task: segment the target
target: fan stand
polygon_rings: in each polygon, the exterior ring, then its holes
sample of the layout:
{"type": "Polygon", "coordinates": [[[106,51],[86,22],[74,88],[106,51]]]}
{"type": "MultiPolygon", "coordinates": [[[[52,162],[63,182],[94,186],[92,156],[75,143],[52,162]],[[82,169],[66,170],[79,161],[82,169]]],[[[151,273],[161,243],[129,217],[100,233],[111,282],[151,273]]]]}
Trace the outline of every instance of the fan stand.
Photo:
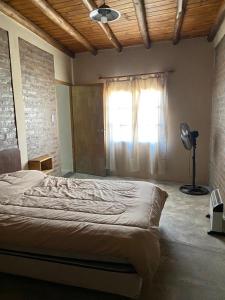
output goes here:
{"type": "Polygon", "coordinates": [[[196,139],[198,135],[199,134],[194,131],[190,134],[192,134],[193,145],[192,164],[192,184],[186,185],[181,186],[180,189],[181,192],[186,194],[198,196],[202,195],[206,195],[209,193],[208,189],[202,186],[198,185],[196,185],[196,145],[196,139]]]}

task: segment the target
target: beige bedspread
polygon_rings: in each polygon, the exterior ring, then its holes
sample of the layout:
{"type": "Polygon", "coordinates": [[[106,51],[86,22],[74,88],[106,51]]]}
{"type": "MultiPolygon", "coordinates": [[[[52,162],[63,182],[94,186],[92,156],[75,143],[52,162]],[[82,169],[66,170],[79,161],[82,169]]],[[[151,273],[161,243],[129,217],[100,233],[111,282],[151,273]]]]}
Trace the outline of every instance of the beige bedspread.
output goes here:
{"type": "Polygon", "coordinates": [[[167,194],[156,186],[146,182],[136,181],[98,180],[68,179],[58,177],[46,176],[41,172],[35,171],[22,171],[14,173],[0,175],[0,248],[71,257],[97,257],[101,260],[118,261],[127,262],[133,265],[138,273],[143,277],[151,278],[158,266],[160,254],[157,229],[161,213],[167,194]]]}

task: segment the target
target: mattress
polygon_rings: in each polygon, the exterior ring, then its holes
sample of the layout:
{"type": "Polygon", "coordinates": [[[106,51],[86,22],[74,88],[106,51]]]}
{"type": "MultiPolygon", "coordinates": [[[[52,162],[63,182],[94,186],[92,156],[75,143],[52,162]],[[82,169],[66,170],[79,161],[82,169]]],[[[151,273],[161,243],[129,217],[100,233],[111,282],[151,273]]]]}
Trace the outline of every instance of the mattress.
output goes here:
{"type": "Polygon", "coordinates": [[[156,186],[146,182],[102,180],[96,180],[68,179],[59,177],[47,176],[37,171],[22,171],[0,175],[0,250],[15,255],[33,255],[40,259],[60,259],[61,261],[79,264],[87,267],[104,268],[111,270],[131,270],[137,272],[141,277],[151,278],[158,267],[160,255],[158,229],[160,217],[167,195],[166,193],[156,186]]]}

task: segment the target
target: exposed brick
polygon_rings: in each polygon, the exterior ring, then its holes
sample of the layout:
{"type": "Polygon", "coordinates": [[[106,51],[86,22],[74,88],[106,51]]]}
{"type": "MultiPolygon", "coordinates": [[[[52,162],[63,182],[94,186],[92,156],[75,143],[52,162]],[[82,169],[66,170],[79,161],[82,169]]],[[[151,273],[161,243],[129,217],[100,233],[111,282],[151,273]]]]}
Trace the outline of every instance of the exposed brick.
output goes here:
{"type": "Polygon", "coordinates": [[[14,102],[12,86],[11,69],[9,49],[8,34],[6,30],[0,29],[0,150],[12,148],[17,147],[17,136],[15,118],[14,102]]]}
{"type": "Polygon", "coordinates": [[[25,107],[25,117],[26,127],[28,158],[32,159],[38,156],[48,154],[53,156],[54,174],[60,174],[59,161],[59,145],[57,127],[56,100],[54,66],[54,60],[52,55],[27,42],[22,39],[19,39],[19,45],[21,66],[22,80],[23,96],[25,107]],[[52,121],[52,117],[54,118],[54,122],[52,121]]]}
{"type": "Polygon", "coordinates": [[[212,125],[211,134],[210,157],[210,184],[215,188],[219,188],[225,204],[225,36],[216,49],[215,72],[214,85],[213,90],[212,113],[212,125]]]}

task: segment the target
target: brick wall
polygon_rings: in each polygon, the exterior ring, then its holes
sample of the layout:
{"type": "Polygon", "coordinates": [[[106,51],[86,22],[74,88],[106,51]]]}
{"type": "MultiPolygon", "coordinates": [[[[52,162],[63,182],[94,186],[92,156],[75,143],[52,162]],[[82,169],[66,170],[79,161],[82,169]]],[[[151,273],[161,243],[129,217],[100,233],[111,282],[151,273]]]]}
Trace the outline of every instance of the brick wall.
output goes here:
{"type": "Polygon", "coordinates": [[[212,110],[212,127],[211,131],[210,160],[210,184],[214,187],[219,187],[224,200],[225,198],[225,36],[216,49],[214,83],[213,91],[212,110]]]}
{"type": "Polygon", "coordinates": [[[12,87],[11,70],[9,49],[8,34],[5,30],[0,29],[0,150],[17,147],[17,136],[15,120],[14,102],[13,95],[12,87]]]}
{"type": "Polygon", "coordinates": [[[52,55],[21,39],[19,39],[19,44],[22,80],[22,86],[25,109],[25,115],[26,129],[28,153],[28,158],[31,159],[41,155],[49,154],[53,156],[54,171],[53,174],[59,174],[59,145],[57,128],[56,103],[56,97],[54,77],[54,60],[52,55]]]}

